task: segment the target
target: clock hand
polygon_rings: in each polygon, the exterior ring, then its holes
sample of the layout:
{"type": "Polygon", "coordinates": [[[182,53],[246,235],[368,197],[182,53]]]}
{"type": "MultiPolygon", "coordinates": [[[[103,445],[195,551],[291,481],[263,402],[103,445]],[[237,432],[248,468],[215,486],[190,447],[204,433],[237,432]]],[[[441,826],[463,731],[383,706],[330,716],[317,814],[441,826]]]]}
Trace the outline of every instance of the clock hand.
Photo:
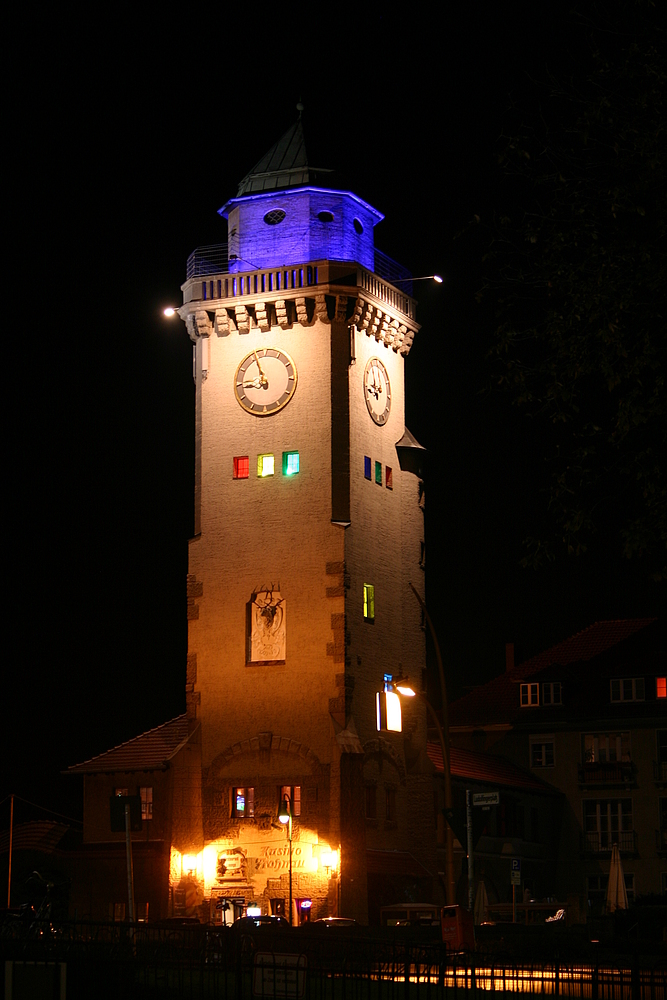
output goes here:
{"type": "Polygon", "coordinates": [[[256,350],[253,352],[257,365],[258,369],[260,373],[261,381],[263,387],[268,389],[268,380],[261,366],[256,350]]]}
{"type": "Polygon", "coordinates": [[[259,377],[255,379],[243,383],[243,388],[252,388],[257,389],[264,388],[268,388],[268,381],[264,376],[264,380],[263,378],[259,377]]]}

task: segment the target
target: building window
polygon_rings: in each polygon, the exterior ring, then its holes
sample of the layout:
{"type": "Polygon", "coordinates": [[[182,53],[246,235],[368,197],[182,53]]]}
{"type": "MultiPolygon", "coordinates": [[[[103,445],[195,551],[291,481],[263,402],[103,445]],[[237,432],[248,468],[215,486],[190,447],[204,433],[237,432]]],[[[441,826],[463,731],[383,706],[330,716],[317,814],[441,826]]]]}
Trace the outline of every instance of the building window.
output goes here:
{"type": "Polygon", "coordinates": [[[657,730],[657,758],[659,764],[667,764],[667,730],[657,730]]]}
{"type": "Polygon", "coordinates": [[[386,488],[393,491],[393,475],[392,468],[387,466],[385,469],[385,478],[386,488]]]}
{"type": "Polygon", "coordinates": [[[149,906],[149,902],[143,903],[137,903],[137,922],[148,922],[149,906]]]}
{"type": "Polygon", "coordinates": [[[282,803],[283,799],[287,799],[290,804],[291,813],[292,817],[297,817],[301,815],[301,786],[281,786],[279,790],[280,803],[282,803]]]}
{"type": "Polygon", "coordinates": [[[420,555],[419,564],[421,568],[425,568],[425,542],[420,540],[420,555]]]}
{"type": "Polygon", "coordinates": [[[364,475],[367,480],[371,480],[371,458],[368,456],[364,456],[364,475]]]}
{"type": "Polygon", "coordinates": [[[382,466],[381,462],[375,461],[375,484],[382,486],[382,466]]]}
{"type": "Polygon", "coordinates": [[[365,815],[367,820],[377,820],[377,788],[373,785],[367,785],[365,789],[365,815]]]}
{"type": "Polygon", "coordinates": [[[611,702],[628,701],[643,701],[645,698],[645,684],[643,676],[642,678],[613,679],[610,681],[611,697],[611,702]]]}
{"type": "Polygon", "coordinates": [[[630,735],[628,731],[624,733],[606,733],[584,734],[583,758],[585,763],[612,763],[624,761],[630,762],[630,735]]]}
{"type": "Polygon", "coordinates": [[[667,851],[667,798],[662,797],[659,801],[659,819],[660,823],[659,832],[659,850],[663,851],[667,851]]]}
{"type": "Polygon", "coordinates": [[[386,808],[385,817],[388,822],[394,822],[396,819],[396,790],[393,788],[385,788],[386,797],[385,795],[386,808]]]}
{"type": "Polygon", "coordinates": [[[235,818],[249,818],[254,816],[254,787],[234,787],[232,790],[232,816],[235,818]]]}
{"type": "Polygon", "coordinates": [[[142,820],[153,820],[153,788],[149,786],[147,787],[140,787],[141,809],[141,816],[142,820]]]}
{"type": "Polygon", "coordinates": [[[374,622],[375,615],[374,586],[369,584],[364,584],[363,589],[363,609],[364,619],[370,622],[374,622]]]}
{"type": "Polygon", "coordinates": [[[520,684],[520,703],[521,707],[529,707],[539,705],[539,683],[533,683],[531,684],[520,684]]]}
{"type": "Polygon", "coordinates": [[[272,915],[285,917],[286,910],[285,899],[283,898],[274,898],[270,900],[271,907],[271,911],[272,915]]]}
{"type": "Polygon", "coordinates": [[[661,699],[667,698],[667,677],[663,676],[656,678],[656,698],[661,699]]]}
{"type": "Polygon", "coordinates": [[[587,800],[583,801],[585,847],[587,851],[611,851],[613,844],[617,843],[620,850],[634,850],[634,838],[632,818],[632,799],[612,799],[610,800],[587,800]]]}
{"type": "Polygon", "coordinates": [[[233,458],[233,479],[247,479],[249,476],[249,456],[239,456],[233,458]]]}
{"type": "Polygon", "coordinates": [[[125,919],[125,903],[123,902],[109,903],[109,919],[113,922],[123,922],[125,919]]]}
{"type": "Polygon", "coordinates": [[[126,797],[130,794],[128,788],[120,788],[118,787],[114,789],[114,795],[117,797],[126,797]]]}
{"type": "Polygon", "coordinates": [[[557,681],[555,682],[546,682],[542,684],[543,705],[562,705],[562,694],[561,683],[557,681]]]}
{"type": "Polygon", "coordinates": [[[554,748],[554,735],[530,736],[530,754],[531,768],[553,767],[555,765],[554,748]]]}
{"type": "Polygon", "coordinates": [[[274,475],[274,454],[265,454],[263,455],[258,455],[257,466],[257,475],[262,478],[272,476],[274,475]]]}
{"type": "Polygon", "coordinates": [[[297,474],[299,471],[299,452],[283,452],[282,459],[282,467],[283,475],[290,476],[297,474]]]}

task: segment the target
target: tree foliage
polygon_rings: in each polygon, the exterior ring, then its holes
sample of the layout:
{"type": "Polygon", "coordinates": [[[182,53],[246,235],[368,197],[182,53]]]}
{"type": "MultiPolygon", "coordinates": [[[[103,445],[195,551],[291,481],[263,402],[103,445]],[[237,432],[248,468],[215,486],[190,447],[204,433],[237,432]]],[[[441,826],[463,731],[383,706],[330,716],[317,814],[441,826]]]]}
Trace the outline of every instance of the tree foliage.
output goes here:
{"type": "Polygon", "coordinates": [[[588,38],[588,65],[565,82],[550,77],[540,91],[538,109],[512,108],[498,158],[503,175],[503,210],[496,213],[485,257],[485,280],[480,295],[492,295],[498,321],[491,353],[494,383],[510,393],[513,403],[538,423],[548,471],[542,521],[527,539],[524,565],[536,565],[565,551],[575,556],[587,550],[594,532],[612,530],[615,544],[629,557],[643,557],[655,578],[664,578],[667,531],[665,362],[667,305],[667,211],[664,34],[651,4],[597,6],[594,23],[578,16],[578,30],[588,38]]]}

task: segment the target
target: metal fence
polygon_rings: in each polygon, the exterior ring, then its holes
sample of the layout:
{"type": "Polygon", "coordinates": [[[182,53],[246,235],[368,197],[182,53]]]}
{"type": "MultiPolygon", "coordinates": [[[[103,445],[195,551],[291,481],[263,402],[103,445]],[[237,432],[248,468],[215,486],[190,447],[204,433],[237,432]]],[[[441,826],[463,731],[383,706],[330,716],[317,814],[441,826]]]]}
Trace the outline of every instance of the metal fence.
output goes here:
{"type": "Polygon", "coordinates": [[[278,933],[243,934],[204,927],[154,928],[148,925],[78,924],[58,927],[3,928],[1,940],[3,962],[10,962],[9,981],[25,983],[39,966],[53,968],[55,981],[66,982],[66,998],[146,998],[163,996],[224,1000],[383,1000],[446,1000],[494,994],[507,997],[520,993],[599,1000],[666,1000],[667,962],[636,957],[614,961],[569,961],[562,958],[529,962],[494,955],[446,953],[438,942],[423,943],[406,935],[350,936],[339,931],[302,929],[278,933]]]}

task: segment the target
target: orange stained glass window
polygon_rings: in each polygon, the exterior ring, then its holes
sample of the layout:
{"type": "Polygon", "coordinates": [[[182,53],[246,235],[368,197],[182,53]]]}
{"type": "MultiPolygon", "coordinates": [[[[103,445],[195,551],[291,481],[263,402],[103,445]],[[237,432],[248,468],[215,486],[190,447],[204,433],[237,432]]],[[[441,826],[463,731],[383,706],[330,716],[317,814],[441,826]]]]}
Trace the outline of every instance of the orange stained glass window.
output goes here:
{"type": "Polygon", "coordinates": [[[667,677],[663,676],[664,677],[656,677],[656,696],[660,699],[667,698],[667,677]]]}

